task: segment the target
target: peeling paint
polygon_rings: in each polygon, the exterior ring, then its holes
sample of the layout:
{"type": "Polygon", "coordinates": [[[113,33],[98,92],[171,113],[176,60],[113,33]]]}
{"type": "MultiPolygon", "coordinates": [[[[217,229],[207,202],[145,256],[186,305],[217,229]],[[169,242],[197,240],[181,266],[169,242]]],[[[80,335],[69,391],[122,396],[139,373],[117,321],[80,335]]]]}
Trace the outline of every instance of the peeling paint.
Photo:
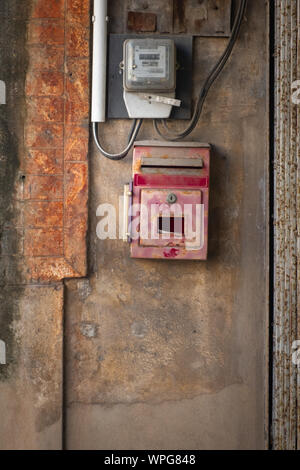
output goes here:
{"type": "Polygon", "coordinates": [[[97,336],[98,325],[91,323],[81,323],[80,328],[82,335],[88,338],[93,338],[97,336]]]}
{"type": "Polygon", "coordinates": [[[77,280],[78,295],[80,299],[81,300],[83,301],[87,299],[91,293],[92,290],[90,284],[89,279],[82,279],[78,281],[77,280]]]}

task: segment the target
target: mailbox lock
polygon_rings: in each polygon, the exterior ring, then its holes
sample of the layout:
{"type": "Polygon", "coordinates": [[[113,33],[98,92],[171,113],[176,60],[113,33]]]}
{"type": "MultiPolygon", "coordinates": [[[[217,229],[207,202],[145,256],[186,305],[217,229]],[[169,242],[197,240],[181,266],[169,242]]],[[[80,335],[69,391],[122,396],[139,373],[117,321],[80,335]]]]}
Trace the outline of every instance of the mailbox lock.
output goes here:
{"type": "Polygon", "coordinates": [[[167,197],[167,203],[172,204],[176,203],[177,199],[177,196],[173,193],[169,193],[167,197]]]}

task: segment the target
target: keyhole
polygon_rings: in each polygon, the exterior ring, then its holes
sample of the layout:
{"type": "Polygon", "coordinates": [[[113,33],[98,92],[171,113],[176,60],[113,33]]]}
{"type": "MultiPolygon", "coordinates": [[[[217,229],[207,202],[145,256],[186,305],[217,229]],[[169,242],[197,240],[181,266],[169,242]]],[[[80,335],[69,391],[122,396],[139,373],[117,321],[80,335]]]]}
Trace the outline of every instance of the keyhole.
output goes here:
{"type": "Polygon", "coordinates": [[[167,202],[170,204],[174,204],[177,200],[177,196],[173,193],[169,193],[171,194],[168,194],[167,198],[167,202]]]}

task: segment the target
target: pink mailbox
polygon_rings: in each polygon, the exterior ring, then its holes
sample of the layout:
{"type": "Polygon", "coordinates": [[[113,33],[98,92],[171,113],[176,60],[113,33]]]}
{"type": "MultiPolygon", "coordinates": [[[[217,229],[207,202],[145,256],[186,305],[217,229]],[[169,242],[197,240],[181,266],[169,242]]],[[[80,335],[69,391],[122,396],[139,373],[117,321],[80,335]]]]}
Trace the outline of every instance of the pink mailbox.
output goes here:
{"type": "Polygon", "coordinates": [[[185,259],[203,260],[207,259],[208,229],[209,183],[210,145],[197,143],[174,143],[154,141],[150,142],[136,142],[133,155],[133,179],[129,192],[131,199],[128,214],[128,230],[126,235],[131,243],[131,257],[136,258],[185,259]]]}

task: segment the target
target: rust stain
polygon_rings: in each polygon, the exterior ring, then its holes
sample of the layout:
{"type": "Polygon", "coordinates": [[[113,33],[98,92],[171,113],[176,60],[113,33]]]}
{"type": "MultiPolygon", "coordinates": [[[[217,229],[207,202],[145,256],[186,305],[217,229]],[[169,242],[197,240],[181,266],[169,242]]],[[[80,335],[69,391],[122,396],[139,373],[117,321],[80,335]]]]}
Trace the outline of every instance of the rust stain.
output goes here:
{"type": "Polygon", "coordinates": [[[185,33],[187,30],[185,22],[186,21],[185,14],[186,0],[174,0],[174,22],[176,26],[177,32],[180,32],[185,33]]]}
{"type": "Polygon", "coordinates": [[[299,406],[297,398],[299,394],[299,370],[292,362],[292,343],[299,338],[299,303],[298,299],[299,281],[299,253],[298,249],[299,233],[298,223],[300,210],[299,187],[299,112],[291,99],[292,83],[299,78],[299,53],[297,49],[299,42],[299,19],[300,9],[299,2],[286,2],[279,0],[276,3],[276,24],[275,85],[276,100],[274,182],[275,180],[275,215],[274,220],[275,242],[275,261],[274,330],[273,342],[274,354],[273,409],[273,425],[272,429],[273,445],[275,450],[293,450],[297,448],[297,434],[300,435],[299,406]]]}
{"type": "Polygon", "coordinates": [[[36,0],[28,27],[28,50],[30,67],[26,79],[26,95],[30,107],[25,128],[25,144],[28,150],[25,168],[22,197],[28,205],[25,209],[25,264],[28,270],[25,278],[44,281],[56,280],[72,276],[83,276],[86,272],[86,245],[88,169],[87,158],[89,134],[87,127],[83,128],[83,120],[87,119],[89,110],[89,64],[87,58],[89,54],[89,4],[82,0],[50,0],[46,2],[36,0]],[[48,50],[44,53],[39,52],[41,44],[48,50]],[[32,199],[46,202],[33,204],[32,199]],[[64,46],[58,51],[57,45],[64,46]],[[56,261],[50,256],[57,256],[56,261]],[[47,17],[52,12],[54,16],[47,17]],[[63,165],[64,160],[69,162],[63,165]]]}
{"type": "Polygon", "coordinates": [[[46,282],[61,280],[65,278],[79,277],[78,272],[75,271],[70,264],[66,262],[65,258],[53,258],[41,257],[43,258],[35,257],[27,257],[26,261],[27,269],[25,276],[24,275],[25,280],[31,281],[46,282]]]}
{"type": "Polygon", "coordinates": [[[31,16],[34,18],[63,18],[64,14],[64,0],[47,0],[46,2],[43,0],[35,0],[32,7],[32,11],[31,16]]]}
{"type": "Polygon", "coordinates": [[[154,32],[156,31],[156,27],[157,19],[156,14],[152,13],[148,13],[132,11],[128,11],[128,21],[127,26],[129,31],[142,32],[154,32]]]}
{"type": "Polygon", "coordinates": [[[87,165],[84,163],[73,163],[68,165],[67,174],[67,191],[66,206],[73,204],[76,199],[79,201],[81,197],[86,195],[87,185],[87,165]]]}
{"type": "Polygon", "coordinates": [[[141,158],[137,158],[133,163],[133,174],[138,173],[140,173],[141,169],[141,158]]]}

